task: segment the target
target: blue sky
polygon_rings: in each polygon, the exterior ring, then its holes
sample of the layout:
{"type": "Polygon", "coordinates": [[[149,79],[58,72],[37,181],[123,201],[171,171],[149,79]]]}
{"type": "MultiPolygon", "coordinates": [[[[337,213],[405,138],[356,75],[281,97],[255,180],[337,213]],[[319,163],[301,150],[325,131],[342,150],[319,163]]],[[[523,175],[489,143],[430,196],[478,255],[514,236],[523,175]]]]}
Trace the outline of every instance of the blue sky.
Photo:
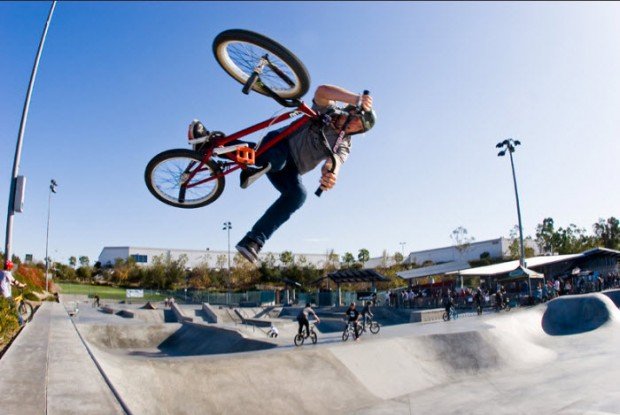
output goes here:
{"type": "MultiPolygon", "coordinates": [[[[374,257],[389,252],[418,250],[451,245],[450,233],[461,225],[478,241],[507,235],[517,221],[509,160],[496,156],[495,143],[511,136],[522,141],[515,158],[525,235],[534,235],[536,225],[550,215],[560,227],[573,223],[588,230],[599,217],[618,216],[620,203],[618,157],[620,130],[620,3],[551,3],[273,2],[60,2],[57,6],[42,57],[25,133],[20,173],[28,178],[24,213],[14,216],[13,253],[44,258],[49,180],[53,177],[60,185],[53,198],[49,256],[65,263],[68,257],[86,255],[95,261],[104,245],[223,250],[228,245],[222,222],[232,221],[231,244],[236,243],[277,196],[267,179],[240,190],[237,174],[228,176],[224,196],[204,209],[184,210],[164,205],[150,195],[143,181],[144,168],[151,157],[163,150],[186,147],[186,127],[193,118],[203,119],[208,128],[231,133],[270,116],[279,109],[276,103],[258,94],[243,95],[238,84],[222,71],[210,51],[213,38],[224,29],[241,28],[259,32],[284,44],[304,62],[311,76],[311,89],[328,82],[354,91],[371,90],[379,119],[376,128],[364,136],[355,137],[351,157],[343,168],[336,188],[319,199],[310,194],[306,203],[272,238],[264,250],[323,253],[330,248],[341,254],[367,248],[374,257]]],[[[0,151],[0,205],[6,210],[15,143],[30,73],[50,2],[1,2],[0,7],[0,151]]],[[[311,194],[318,182],[318,170],[303,176],[311,194]]],[[[0,231],[5,235],[5,219],[1,220],[0,231]]]]}

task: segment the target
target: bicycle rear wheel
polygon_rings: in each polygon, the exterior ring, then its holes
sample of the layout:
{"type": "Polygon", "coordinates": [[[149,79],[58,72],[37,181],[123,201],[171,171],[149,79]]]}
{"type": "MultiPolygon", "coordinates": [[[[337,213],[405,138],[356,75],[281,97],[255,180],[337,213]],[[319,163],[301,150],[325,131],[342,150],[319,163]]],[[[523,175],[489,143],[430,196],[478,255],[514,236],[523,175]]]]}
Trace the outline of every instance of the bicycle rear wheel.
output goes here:
{"type": "Polygon", "coordinates": [[[303,345],[304,341],[304,337],[302,333],[302,335],[297,334],[294,339],[294,344],[299,347],[299,346],[303,345]]]}
{"type": "Polygon", "coordinates": [[[448,313],[444,312],[442,316],[442,317],[444,321],[448,321],[449,317],[448,313]]]}
{"type": "Polygon", "coordinates": [[[33,313],[33,309],[32,305],[23,301],[19,304],[18,309],[18,311],[20,315],[24,322],[28,322],[31,318],[33,313]]]}
{"type": "Polygon", "coordinates": [[[148,164],[145,171],[145,180],[148,190],[159,200],[166,204],[181,208],[196,208],[205,206],[213,202],[220,196],[224,189],[225,182],[220,170],[211,160],[203,161],[200,153],[186,149],[175,149],[162,152],[154,157],[148,164]]]}
{"type": "Polygon", "coordinates": [[[252,85],[253,90],[264,95],[268,95],[263,85],[267,87],[283,99],[293,99],[302,97],[308,91],[310,84],[310,78],[304,65],[293,53],[278,43],[258,33],[237,29],[231,29],[223,32],[216,36],[213,43],[213,54],[220,65],[232,78],[245,85],[263,56],[267,55],[269,63],[263,67],[262,72],[259,76],[259,80],[252,85]]]}

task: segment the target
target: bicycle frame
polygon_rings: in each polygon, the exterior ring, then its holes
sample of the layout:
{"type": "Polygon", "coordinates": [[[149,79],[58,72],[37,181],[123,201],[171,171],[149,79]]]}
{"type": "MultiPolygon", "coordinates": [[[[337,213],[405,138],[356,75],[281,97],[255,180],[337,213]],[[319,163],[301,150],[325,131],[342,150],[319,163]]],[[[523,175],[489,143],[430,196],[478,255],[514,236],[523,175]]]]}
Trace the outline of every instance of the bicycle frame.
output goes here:
{"type": "MultiPolygon", "coordinates": [[[[266,143],[262,144],[254,154],[258,157],[288,136],[318,116],[317,112],[308,106],[302,101],[296,108],[278,116],[273,117],[227,136],[215,139],[209,143],[207,148],[202,158],[202,162],[197,166],[189,166],[185,173],[188,174],[185,183],[182,187],[189,188],[200,185],[226,175],[241,168],[245,168],[244,164],[235,160],[231,159],[222,166],[223,170],[209,178],[193,183],[189,183],[192,178],[200,171],[204,163],[213,158],[215,148],[224,146],[241,138],[297,116],[301,115],[303,116],[294,122],[266,143]]],[[[220,155],[229,158],[228,153],[220,155]]]]}

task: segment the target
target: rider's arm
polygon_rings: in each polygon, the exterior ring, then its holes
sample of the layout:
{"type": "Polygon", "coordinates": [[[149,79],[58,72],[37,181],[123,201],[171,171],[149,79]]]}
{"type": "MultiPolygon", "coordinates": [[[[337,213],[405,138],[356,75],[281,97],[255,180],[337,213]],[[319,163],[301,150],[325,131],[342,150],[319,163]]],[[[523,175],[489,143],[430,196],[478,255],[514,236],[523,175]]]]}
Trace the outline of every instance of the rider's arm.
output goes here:
{"type": "Polygon", "coordinates": [[[369,95],[363,95],[354,93],[340,87],[332,85],[320,85],[315,92],[314,101],[317,105],[323,106],[332,105],[336,102],[341,102],[353,105],[361,104],[364,110],[370,110],[372,107],[372,97],[369,95]]]}
{"type": "Polygon", "coordinates": [[[320,320],[316,313],[315,314],[314,310],[311,309],[310,311],[314,317],[317,321],[318,322],[320,322],[320,320]]]}

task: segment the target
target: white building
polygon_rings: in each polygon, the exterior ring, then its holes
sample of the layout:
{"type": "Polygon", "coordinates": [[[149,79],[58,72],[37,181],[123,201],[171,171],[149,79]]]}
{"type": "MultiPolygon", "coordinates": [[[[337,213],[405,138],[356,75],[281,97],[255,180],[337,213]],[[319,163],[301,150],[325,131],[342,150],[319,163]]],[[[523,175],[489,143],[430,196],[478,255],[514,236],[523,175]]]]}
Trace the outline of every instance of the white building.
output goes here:
{"type": "MultiPolygon", "coordinates": [[[[469,261],[481,259],[481,255],[487,253],[491,259],[505,259],[510,257],[510,246],[513,242],[512,239],[500,237],[496,239],[476,242],[472,242],[460,249],[456,246],[451,246],[440,248],[411,252],[405,259],[404,263],[409,264],[415,263],[421,265],[428,261],[436,264],[457,261],[469,261]]],[[[535,256],[539,254],[538,246],[530,239],[524,239],[525,247],[533,249],[535,256]]]]}
{"type": "MultiPolygon", "coordinates": [[[[112,266],[118,258],[125,260],[131,257],[135,259],[137,264],[151,265],[155,257],[160,257],[165,260],[176,260],[183,255],[187,256],[187,262],[186,267],[193,268],[206,263],[209,268],[228,268],[228,251],[201,250],[165,249],[159,248],[137,247],[124,246],[126,247],[104,247],[99,256],[98,260],[102,266],[112,266]]],[[[309,254],[293,253],[294,263],[301,266],[311,264],[318,268],[324,268],[328,254],[309,254]]],[[[263,261],[272,260],[274,266],[278,266],[283,265],[279,259],[280,253],[261,252],[258,257],[263,261]]],[[[237,252],[236,250],[231,250],[231,266],[234,266],[234,257],[237,252]]]]}

